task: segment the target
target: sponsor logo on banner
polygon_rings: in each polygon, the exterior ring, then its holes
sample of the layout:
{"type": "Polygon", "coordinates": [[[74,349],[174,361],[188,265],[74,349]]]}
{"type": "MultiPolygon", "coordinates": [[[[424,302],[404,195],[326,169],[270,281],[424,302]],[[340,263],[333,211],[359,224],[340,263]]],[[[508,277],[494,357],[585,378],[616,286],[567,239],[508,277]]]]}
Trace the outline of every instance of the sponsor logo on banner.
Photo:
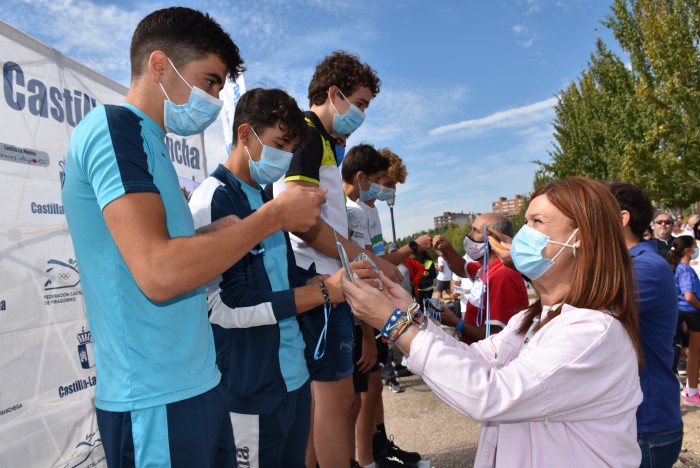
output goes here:
{"type": "Polygon", "coordinates": [[[22,403],[18,403],[14,405],[7,408],[3,409],[0,410],[0,416],[3,416],[7,414],[20,409],[23,408],[23,407],[22,403]]]}
{"type": "Polygon", "coordinates": [[[88,463],[89,458],[95,449],[102,446],[102,442],[98,431],[87,434],[85,438],[75,446],[75,450],[70,457],[70,461],[63,465],[64,468],[72,468],[79,467],[90,468],[95,467],[105,461],[104,454],[97,459],[88,463]]]}
{"type": "Polygon", "coordinates": [[[95,386],[97,381],[96,376],[89,376],[83,379],[78,379],[68,384],[58,387],[58,394],[60,398],[64,398],[71,395],[85,390],[91,388],[95,386]]]}
{"type": "Polygon", "coordinates": [[[76,126],[89,111],[96,106],[96,100],[81,90],[53,86],[52,83],[45,83],[39,79],[26,76],[24,71],[20,65],[11,61],[3,63],[3,91],[5,103],[13,110],[26,113],[42,118],[51,119],[59,123],[65,122],[72,127],[76,126]]]}
{"type": "Polygon", "coordinates": [[[46,264],[50,266],[46,270],[47,276],[49,277],[44,284],[44,290],[48,291],[51,290],[76,287],[80,280],[79,272],[77,268],[77,261],[73,259],[68,259],[67,263],[56,259],[49,259],[46,264]]]}
{"type": "Polygon", "coordinates": [[[66,262],[55,259],[51,259],[47,261],[46,278],[43,284],[44,290],[49,293],[43,295],[44,305],[51,305],[75,302],[79,296],[83,295],[82,290],[76,288],[81,282],[76,260],[70,259],[66,262]]]}
{"type": "Polygon", "coordinates": [[[90,330],[86,331],[84,326],[83,331],[77,334],[78,342],[78,357],[80,360],[80,366],[84,369],[90,369],[91,367],[95,367],[95,356],[92,350],[92,334],[90,330]]]}
{"type": "Polygon", "coordinates": [[[169,136],[166,136],[165,141],[172,162],[177,163],[196,170],[201,170],[201,158],[200,149],[195,146],[189,146],[185,138],[175,140],[169,136]]]}
{"type": "Polygon", "coordinates": [[[82,369],[87,369],[91,368],[95,366],[94,359],[93,346],[91,338],[91,333],[88,329],[86,332],[84,326],[81,332],[77,334],[78,343],[78,354],[82,369]]]}
{"type": "Polygon", "coordinates": [[[50,165],[50,159],[47,152],[25,148],[21,148],[10,144],[0,143],[0,160],[41,167],[46,167],[50,165]]]}
{"type": "Polygon", "coordinates": [[[42,215],[46,214],[51,215],[64,215],[64,207],[57,203],[52,203],[42,204],[35,202],[31,202],[30,207],[32,213],[42,215]]]}

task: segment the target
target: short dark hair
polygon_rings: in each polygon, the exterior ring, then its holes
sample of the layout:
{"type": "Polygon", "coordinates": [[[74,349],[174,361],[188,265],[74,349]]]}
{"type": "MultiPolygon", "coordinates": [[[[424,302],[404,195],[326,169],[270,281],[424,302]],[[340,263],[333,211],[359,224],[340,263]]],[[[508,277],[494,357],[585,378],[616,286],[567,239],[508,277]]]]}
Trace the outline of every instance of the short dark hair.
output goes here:
{"type": "Polygon", "coordinates": [[[629,211],[630,217],[629,226],[634,236],[640,241],[643,237],[644,233],[654,218],[654,209],[650,198],[647,193],[643,188],[632,182],[626,181],[616,181],[608,183],[608,187],[617,201],[621,210],[629,211]]]}
{"type": "Polygon", "coordinates": [[[217,55],[226,66],[230,80],[235,80],[245,69],[239,50],[230,37],[212,17],[197,10],[183,7],[172,7],[152,12],[140,21],[133,35],[130,49],[131,75],[132,80],[141,76],[151,53],[157,50],[163,51],[178,68],[195,60],[204,59],[210,54],[217,55]]]}
{"type": "Polygon", "coordinates": [[[321,105],[325,103],[328,97],[328,89],[333,85],[337,86],[347,98],[361,87],[367,87],[374,97],[379,93],[381,82],[373,69],[366,64],[360,62],[359,56],[342,51],[334,51],[320,62],[317,66],[308,88],[308,96],[310,105],[321,105]]]}
{"type": "Polygon", "coordinates": [[[294,98],[281,89],[273,89],[253,88],[243,94],[236,105],[233,124],[233,145],[236,146],[238,137],[237,130],[244,122],[250,125],[258,135],[266,128],[273,127],[279,124],[281,130],[285,132],[290,141],[298,140],[299,145],[304,143],[308,134],[308,126],[304,118],[304,114],[298,106],[294,98]]]}
{"type": "Polygon", "coordinates": [[[357,172],[361,171],[368,175],[375,174],[383,171],[387,171],[390,166],[389,159],[381,155],[371,144],[360,144],[350,149],[344,157],[341,170],[342,180],[348,183],[352,183],[357,172]]]}

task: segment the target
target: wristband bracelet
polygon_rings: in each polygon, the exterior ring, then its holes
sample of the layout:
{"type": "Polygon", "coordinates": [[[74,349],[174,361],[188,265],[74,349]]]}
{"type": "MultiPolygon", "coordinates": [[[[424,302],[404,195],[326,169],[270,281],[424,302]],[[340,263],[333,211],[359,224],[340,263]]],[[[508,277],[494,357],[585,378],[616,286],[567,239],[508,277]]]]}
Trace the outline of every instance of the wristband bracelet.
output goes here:
{"type": "Polygon", "coordinates": [[[324,282],[322,279],[319,283],[323,296],[325,305],[326,304],[331,304],[331,299],[324,282]]]}
{"type": "Polygon", "coordinates": [[[460,319],[455,326],[455,328],[461,335],[462,333],[462,328],[465,322],[464,319],[460,319]]]}
{"type": "Polygon", "coordinates": [[[421,324],[422,315],[419,306],[414,302],[405,313],[399,307],[394,311],[382,328],[379,335],[382,337],[382,340],[393,346],[400,336],[414,323],[421,324]]]}
{"type": "Polygon", "coordinates": [[[406,314],[398,307],[391,315],[388,319],[385,324],[380,331],[380,335],[383,339],[389,341],[392,331],[403,322],[402,320],[406,314]]]}

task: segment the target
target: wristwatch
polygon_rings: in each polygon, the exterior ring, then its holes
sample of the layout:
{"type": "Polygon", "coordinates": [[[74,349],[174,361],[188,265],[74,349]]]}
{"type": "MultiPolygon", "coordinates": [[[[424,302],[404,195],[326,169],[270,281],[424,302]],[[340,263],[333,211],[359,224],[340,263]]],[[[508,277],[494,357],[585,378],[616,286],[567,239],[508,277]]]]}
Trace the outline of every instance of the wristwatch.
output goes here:
{"type": "Polygon", "coordinates": [[[409,247],[415,255],[416,254],[418,253],[418,244],[414,241],[410,241],[408,244],[409,247]]]}

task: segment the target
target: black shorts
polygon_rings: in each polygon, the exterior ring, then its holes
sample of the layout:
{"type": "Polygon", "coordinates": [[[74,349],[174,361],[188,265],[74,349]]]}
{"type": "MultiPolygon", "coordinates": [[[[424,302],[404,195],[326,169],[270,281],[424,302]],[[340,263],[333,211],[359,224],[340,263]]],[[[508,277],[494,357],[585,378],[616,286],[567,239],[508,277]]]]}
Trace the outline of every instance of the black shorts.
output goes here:
{"type": "Polygon", "coordinates": [[[440,280],[436,280],[436,284],[435,289],[438,292],[448,291],[448,293],[451,289],[451,281],[448,280],[444,281],[440,280]]]}
{"type": "Polygon", "coordinates": [[[695,332],[700,332],[700,312],[691,312],[681,311],[681,320],[687,324],[689,330],[695,332]]]}

